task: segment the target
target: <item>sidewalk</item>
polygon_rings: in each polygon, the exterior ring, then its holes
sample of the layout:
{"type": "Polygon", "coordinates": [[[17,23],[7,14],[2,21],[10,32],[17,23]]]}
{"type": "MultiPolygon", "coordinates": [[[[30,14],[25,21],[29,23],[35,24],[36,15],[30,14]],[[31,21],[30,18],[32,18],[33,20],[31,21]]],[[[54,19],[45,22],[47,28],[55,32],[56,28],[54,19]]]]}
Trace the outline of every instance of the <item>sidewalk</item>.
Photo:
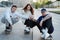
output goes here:
{"type": "Polygon", "coordinates": [[[8,35],[4,34],[4,28],[3,27],[1,28],[0,26],[0,31],[1,29],[0,34],[0,40],[32,40],[33,36],[32,38],[32,30],[29,35],[24,34],[24,28],[25,28],[21,22],[19,22],[13,26],[13,28],[12,32],[8,35]]]}
{"type": "MultiPolygon", "coordinates": [[[[31,31],[29,35],[25,35],[24,32],[24,30],[25,26],[23,25],[24,24],[19,21],[20,22],[16,23],[13,27],[13,29],[11,33],[12,34],[6,35],[4,34],[5,26],[5,25],[0,22],[0,40],[40,40],[41,33],[39,31],[37,27],[34,27],[31,31]],[[33,33],[32,34],[32,32],[33,32],[33,33]]],[[[53,19],[53,23],[55,31],[54,32],[52,35],[53,35],[53,39],[55,40],[59,40],[60,38],[60,34],[59,36],[60,30],[60,15],[52,13],[49,13],[52,15],[53,19]]],[[[36,10],[35,10],[35,16],[34,14],[36,20],[41,14],[40,13],[40,11],[36,10]]],[[[1,21],[1,16],[3,15],[0,15],[0,19],[1,21]]]]}

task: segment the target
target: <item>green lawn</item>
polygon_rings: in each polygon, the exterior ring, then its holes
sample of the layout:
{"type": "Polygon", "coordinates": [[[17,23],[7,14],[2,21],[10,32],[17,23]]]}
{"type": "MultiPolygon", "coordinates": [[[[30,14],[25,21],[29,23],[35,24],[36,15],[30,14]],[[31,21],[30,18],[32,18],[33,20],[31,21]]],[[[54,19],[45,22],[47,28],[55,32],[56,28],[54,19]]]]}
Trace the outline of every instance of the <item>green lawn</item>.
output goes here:
{"type": "Polygon", "coordinates": [[[57,14],[60,14],[60,11],[49,11],[57,14]]]}

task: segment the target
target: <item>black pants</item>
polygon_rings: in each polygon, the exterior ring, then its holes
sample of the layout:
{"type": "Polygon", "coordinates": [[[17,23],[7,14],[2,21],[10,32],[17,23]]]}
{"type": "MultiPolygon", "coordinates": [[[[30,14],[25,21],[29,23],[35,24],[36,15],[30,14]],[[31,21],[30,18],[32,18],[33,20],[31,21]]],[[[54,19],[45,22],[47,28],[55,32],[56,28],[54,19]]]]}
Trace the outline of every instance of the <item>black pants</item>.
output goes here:
{"type": "Polygon", "coordinates": [[[36,24],[37,23],[31,20],[27,19],[24,24],[25,25],[28,27],[33,28],[36,24]]]}
{"type": "Polygon", "coordinates": [[[28,27],[32,28],[36,26],[37,26],[41,33],[43,33],[42,30],[43,29],[47,28],[48,29],[48,33],[51,34],[53,33],[54,29],[51,25],[51,27],[47,27],[45,26],[41,27],[38,22],[37,22],[27,19],[24,24],[28,27]]]}

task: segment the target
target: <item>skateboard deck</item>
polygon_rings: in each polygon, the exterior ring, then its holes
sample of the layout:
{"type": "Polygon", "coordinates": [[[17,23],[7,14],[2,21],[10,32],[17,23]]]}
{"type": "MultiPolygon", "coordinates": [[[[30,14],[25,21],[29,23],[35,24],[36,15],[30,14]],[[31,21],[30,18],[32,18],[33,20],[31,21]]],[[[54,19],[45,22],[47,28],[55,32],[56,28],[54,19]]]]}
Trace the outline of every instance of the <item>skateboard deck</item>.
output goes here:
{"type": "Polygon", "coordinates": [[[24,34],[29,34],[31,33],[24,30],[24,34]]]}

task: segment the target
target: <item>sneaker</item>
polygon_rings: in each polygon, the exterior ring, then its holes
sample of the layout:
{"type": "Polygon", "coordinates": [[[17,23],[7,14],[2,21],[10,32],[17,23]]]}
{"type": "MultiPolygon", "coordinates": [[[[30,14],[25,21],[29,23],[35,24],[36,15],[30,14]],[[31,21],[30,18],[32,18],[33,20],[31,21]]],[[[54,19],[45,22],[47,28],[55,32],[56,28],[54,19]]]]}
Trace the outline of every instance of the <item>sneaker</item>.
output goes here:
{"type": "Polygon", "coordinates": [[[43,34],[41,34],[41,38],[44,38],[46,36],[43,34]]]}
{"type": "Polygon", "coordinates": [[[47,39],[50,35],[47,33],[45,35],[45,39],[47,39]]]}
{"type": "Polygon", "coordinates": [[[47,39],[49,36],[48,32],[47,34],[48,31],[47,27],[46,29],[42,29],[42,32],[45,34],[41,36],[44,37],[42,38],[47,39]]]}
{"type": "Polygon", "coordinates": [[[4,31],[8,32],[12,31],[12,26],[8,27],[6,25],[6,30],[4,31]]]}
{"type": "Polygon", "coordinates": [[[44,36],[45,34],[45,39],[46,39],[51,35],[48,33],[48,29],[46,27],[45,31],[44,36]]]}
{"type": "Polygon", "coordinates": [[[43,32],[41,36],[41,38],[45,38],[45,29],[42,29],[42,33],[43,32]]]}
{"type": "Polygon", "coordinates": [[[26,27],[24,31],[29,32],[30,32],[30,27],[26,27]]]}

